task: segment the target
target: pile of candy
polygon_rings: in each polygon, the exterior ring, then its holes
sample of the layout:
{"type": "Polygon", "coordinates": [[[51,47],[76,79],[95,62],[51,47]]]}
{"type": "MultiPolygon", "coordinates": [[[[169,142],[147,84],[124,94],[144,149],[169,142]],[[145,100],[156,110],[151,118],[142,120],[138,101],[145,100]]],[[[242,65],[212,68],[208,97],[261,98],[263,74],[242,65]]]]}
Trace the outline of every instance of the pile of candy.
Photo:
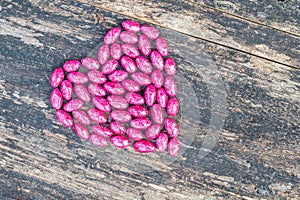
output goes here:
{"type": "Polygon", "coordinates": [[[125,148],[133,144],[133,148],[139,153],[148,153],[156,151],[164,151],[168,148],[169,155],[173,156],[177,155],[180,149],[180,143],[177,137],[180,129],[172,117],[177,116],[179,109],[179,102],[176,98],[177,87],[173,77],[176,72],[176,65],[173,59],[168,56],[169,48],[167,42],[160,36],[160,32],[154,27],[140,24],[131,20],[122,21],[123,30],[119,27],[113,28],[107,32],[104,38],[104,43],[98,51],[98,59],[87,57],[79,60],[70,60],[64,63],[62,68],[55,69],[49,79],[53,89],[49,99],[56,112],[56,117],[61,124],[69,128],[73,127],[76,134],[83,140],[89,140],[91,144],[98,146],[108,146],[108,139],[117,148],[125,148]],[[85,72],[78,71],[83,67],[85,72]]]}

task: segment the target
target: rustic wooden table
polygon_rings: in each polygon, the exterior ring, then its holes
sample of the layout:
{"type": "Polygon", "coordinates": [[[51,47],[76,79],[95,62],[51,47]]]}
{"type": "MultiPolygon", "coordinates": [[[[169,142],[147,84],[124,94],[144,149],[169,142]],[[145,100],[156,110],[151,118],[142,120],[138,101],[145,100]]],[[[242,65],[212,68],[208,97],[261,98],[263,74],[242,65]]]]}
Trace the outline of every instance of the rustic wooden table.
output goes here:
{"type": "MultiPolygon", "coordinates": [[[[242,0],[150,0],[146,1],[120,0],[68,0],[64,1],[44,0],[2,0],[0,6],[1,13],[0,22],[0,153],[0,200],[23,199],[143,199],[147,200],[166,199],[248,199],[299,199],[300,167],[300,58],[300,4],[298,0],[275,1],[242,0]],[[87,146],[78,139],[73,132],[59,125],[55,118],[55,113],[48,101],[51,90],[48,80],[53,69],[59,67],[68,59],[78,59],[85,56],[101,42],[106,31],[129,18],[157,26],[170,43],[172,56],[176,59],[180,72],[191,85],[198,101],[199,127],[197,132],[192,133],[192,143],[187,146],[185,152],[170,164],[156,163],[159,167],[151,168],[152,161],[146,158],[145,162],[151,165],[144,172],[139,166],[132,167],[129,155],[127,163],[111,159],[112,152],[87,146]],[[207,156],[199,158],[199,149],[207,137],[206,129],[210,126],[214,110],[221,110],[226,107],[223,113],[214,113],[221,126],[214,136],[217,141],[207,156]],[[216,67],[207,80],[205,72],[201,71],[210,60],[216,67]],[[214,90],[209,89],[208,84],[214,85],[215,80],[221,80],[223,86],[214,90]],[[212,101],[214,94],[224,94],[225,101],[212,101]],[[203,62],[199,65],[198,52],[203,62]]],[[[122,152],[118,151],[119,159],[124,161],[122,152]]]]}

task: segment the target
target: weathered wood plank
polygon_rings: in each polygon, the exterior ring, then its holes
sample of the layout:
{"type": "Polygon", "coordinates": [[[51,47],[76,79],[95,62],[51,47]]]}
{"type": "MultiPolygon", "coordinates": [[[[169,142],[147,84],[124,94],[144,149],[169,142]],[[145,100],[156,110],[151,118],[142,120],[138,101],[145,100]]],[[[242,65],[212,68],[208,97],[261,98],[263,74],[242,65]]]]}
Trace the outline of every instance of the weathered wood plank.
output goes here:
{"type": "Polygon", "coordinates": [[[224,12],[229,13],[247,20],[249,20],[283,31],[291,34],[300,35],[300,5],[298,0],[271,0],[267,1],[249,0],[244,1],[238,0],[213,0],[215,1],[207,0],[187,0],[189,1],[220,10],[224,12]]]}
{"type": "MultiPolygon", "coordinates": [[[[127,156],[120,151],[102,150],[85,145],[71,130],[62,128],[55,119],[54,112],[47,100],[51,89],[47,79],[51,71],[67,59],[83,57],[98,44],[107,29],[121,22],[125,17],[81,3],[73,4],[57,2],[49,11],[26,2],[16,8],[18,12],[6,12],[5,20],[6,26],[15,30],[16,35],[1,36],[0,63],[0,192],[4,198],[21,199],[183,199],[207,199],[211,198],[230,199],[286,198],[297,199],[300,179],[299,162],[299,131],[300,114],[299,93],[300,71],[272,62],[162,28],[160,29],[169,42],[172,50],[171,54],[176,58],[180,72],[189,82],[197,95],[201,126],[187,152],[170,165],[157,163],[160,169],[152,168],[147,172],[142,172],[128,163],[114,159],[119,156],[127,156]],[[205,159],[199,160],[199,149],[206,134],[205,130],[210,124],[212,91],[208,89],[209,82],[205,78],[205,63],[210,61],[209,57],[216,63],[218,71],[212,71],[224,81],[227,95],[228,114],[217,145],[205,159]],[[15,21],[7,20],[14,13],[15,21]],[[200,63],[196,62],[197,56],[202,59],[200,63]],[[86,11],[85,15],[77,15],[82,11],[86,11]],[[11,44],[19,48],[15,52],[11,44]],[[19,24],[18,20],[27,19],[19,24]]],[[[145,163],[152,164],[146,156],[145,163]]]]}
{"type": "Polygon", "coordinates": [[[114,1],[107,0],[103,1],[95,0],[78,0],[78,1],[111,11],[120,13],[130,17],[142,19],[148,22],[190,35],[228,47],[275,61],[283,64],[300,68],[299,55],[300,38],[296,36],[291,35],[263,26],[224,13],[183,0],[153,0],[149,1],[121,0],[114,1]]]}

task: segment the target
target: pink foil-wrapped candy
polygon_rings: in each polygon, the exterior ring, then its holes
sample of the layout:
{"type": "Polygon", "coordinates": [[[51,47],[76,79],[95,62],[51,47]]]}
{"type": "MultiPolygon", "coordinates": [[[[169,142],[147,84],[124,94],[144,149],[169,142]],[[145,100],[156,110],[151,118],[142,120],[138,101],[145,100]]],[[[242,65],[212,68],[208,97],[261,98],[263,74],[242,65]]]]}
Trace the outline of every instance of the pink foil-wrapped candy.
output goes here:
{"type": "Polygon", "coordinates": [[[122,44],[121,46],[123,53],[127,56],[131,58],[135,58],[140,55],[139,51],[136,47],[131,44],[122,44]]]}
{"type": "Polygon", "coordinates": [[[159,105],[163,108],[165,108],[167,105],[168,100],[168,96],[166,92],[163,88],[159,88],[158,90],[157,88],[157,101],[159,105]]]}
{"type": "Polygon", "coordinates": [[[158,150],[158,151],[162,152],[166,150],[168,145],[168,135],[165,133],[159,133],[159,134],[156,139],[156,146],[158,150]]]}
{"type": "Polygon", "coordinates": [[[174,80],[171,76],[167,76],[164,81],[164,87],[167,94],[171,97],[172,97],[176,96],[177,90],[176,82],[174,80]]]}
{"type": "Polygon", "coordinates": [[[135,118],[137,119],[133,119],[130,123],[130,126],[133,128],[140,130],[145,130],[151,125],[151,121],[147,118],[135,118]]]}
{"type": "Polygon", "coordinates": [[[149,40],[146,36],[142,35],[140,35],[139,38],[138,45],[139,49],[143,55],[148,56],[149,56],[152,50],[151,42],[149,40]]]}
{"type": "Polygon", "coordinates": [[[164,124],[166,130],[168,134],[172,137],[177,137],[179,133],[179,128],[175,121],[171,118],[166,118],[164,124]]]}
{"type": "Polygon", "coordinates": [[[68,112],[71,112],[75,110],[81,109],[83,107],[84,103],[82,100],[78,99],[73,99],[71,100],[64,105],[63,109],[68,112]]]}
{"type": "Polygon", "coordinates": [[[120,59],[122,67],[129,73],[133,73],[136,72],[136,67],[137,69],[135,62],[132,60],[133,59],[127,56],[122,56],[121,61],[120,59]]]}
{"type": "Polygon", "coordinates": [[[90,94],[87,89],[84,85],[75,85],[74,88],[74,90],[78,98],[85,102],[90,102],[91,99],[90,94]]]}
{"type": "Polygon", "coordinates": [[[89,70],[96,70],[100,68],[100,62],[99,64],[98,60],[95,59],[90,57],[85,57],[87,58],[83,58],[82,57],[81,62],[83,66],[84,67],[89,70]]]}
{"type": "Polygon", "coordinates": [[[76,60],[70,60],[66,61],[63,65],[63,69],[67,72],[73,72],[79,70],[79,69],[81,65],[80,61],[76,60]]]}
{"type": "Polygon", "coordinates": [[[113,72],[109,75],[109,80],[113,82],[120,82],[128,78],[128,72],[127,72],[123,70],[117,70],[113,72]]]}
{"type": "Polygon", "coordinates": [[[89,131],[84,125],[80,124],[75,124],[74,126],[74,130],[77,135],[82,139],[84,140],[88,140],[90,135],[89,131]]]}
{"type": "Polygon", "coordinates": [[[156,139],[159,134],[161,130],[161,124],[155,124],[151,125],[147,130],[146,133],[146,137],[150,140],[156,139]]]}
{"type": "Polygon", "coordinates": [[[178,137],[173,137],[175,138],[171,138],[168,144],[168,152],[170,156],[176,156],[180,150],[180,143],[178,139],[176,138],[178,137]]]}
{"type": "Polygon", "coordinates": [[[93,125],[92,128],[93,133],[104,137],[109,137],[113,135],[113,132],[108,128],[104,126],[96,124],[97,125],[93,125]]]}
{"type": "Polygon", "coordinates": [[[156,39],[156,48],[161,55],[165,57],[166,56],[168,56],[169,48],[167,42],[162,38],[160,37],[156,39]]]}
{"type": "Polygon", "coordinates": [[[158,124],[162,124],[164,121],[164,113],[162,107],[158,104],[154,104],[151,109],[151,116],[153,121],[158,124]]]}
{"type": "Polygon", "coordinates": [[[145,101],[147,106],[152,106],[155,102],[157,98],[156,89],[153,85],[148,85],[145,90],[144,95],[145,101]]]}
{"type": "Polygon", "coordinates": [[[140,86],[135,82],[131,80],[127,79],[128,80],[124,80],[122,83],[122,85],[127,91],[132,92],[139,92],[140,90],[140,86]]]}
{"type": "Polygon", "coordinates": [[[154,70],[156,71],[152,72],[151,77],[152,84],[157,88],[161,88],[164,82],[164,76],[161,70],[154,70]]]}
{"type": "Polygon", "coordinates": [[[103,87],[105,90],[106,91],[111,94],[116,95],[123,95],[125,92],[125,90],[122,85],[116,82],[106,82],[103,86],[103,87]]]}
{"type": "Polygon", "coordinates": [[[108,44],[112,44],[116,42],[119,37],[121,32],[121,28],[120,27],[116,27],[111,29],[105,34],[104,39],[104,43],[110,45],[108,44]]]}
{"type": "Polygon", "coordinates": [[[171,58],[167,58],[165,62],[164,69],[165,71],[168,76],[172,76],[176,74],[176,65],[175,61],[171,58]]]}
{"type": "Polygon", "coordinates": [[[131,76],[132,80],[136,82],[138,84],[142,86],[146,86],[150,84],[151,84],[151,79],[147,74],[140,72],[135,72],[137,73],[133,73],[131,76]]]}
{"type": "Polygon", "coordinates": [[[118,61],[115,59],[111,60],[110,60],[105,63],[102,68],[102,73],[105,74],[109,74],[115,71],[118,67],[118,61]]]}
{"type": "Polygon", "coordinates": [[[78,121],[81,124],[86,125],[90,125],[91,122],[89,116],[82,110],[74,110],[72,113],[74,119],[78,121]]]}
{"type": "Polygon", "coordinates": [[[128,31],[123,31],[122,33],[121,31],[120,38],[120,39],[123,43],[134,44],[138,42],[138,37],[134,32],[128,31]]]}
{"type": "Polygon", "coordinates": [[[50,102],[53,108],[57,110],[61,108],[63,103],[63,97],[59,89],[57,88],[53,89],[53,90],[50,96],[50,102]]]}
{"type": "Polygon", "coordinates": [[[141,71],[146,74],[150,74],[152,71],[152,65],[148,59],[141,56],[138,56],[136,59],[136,64],[140,71],[141,71]]]}
{"type": "Polygon", "coordinates": [[[50,77],[50,83],[53,88],[55,88],[59,86],[62,82],[64,79],[64,70],[62,68],[59,68],[55,69],[52,73],[50,77]]]}
{"type": "Polygon", "coordinates": [[[73,126],[74,123],[72,117],[66,112],[62,110],[57,110],[56,112],[56,116],[59,122],[64,126],[69,128],[73,126]]]}
{"type": "Polygon", "coordinates": [[[111,45],[110,53],[112,58],[115,59],[119,60],[121,58],[122,54],[122,52],[121,45],[117,43],[115,43],[111,45]]]}
{"type": "Polygon", "coordinates": [[[98,84],[94,83],[90,83],[88,86],[88,90],[91,95],[96,96],[105,96],[106,94],[106,92],[102,86],[98,84]]]}
{"type": "Polygon", "coordinates": [[[105,124],[107,121],[108,120],[107,117],[104,112],[101,111],[95,108],[92,108],[88,110],[87,113],[90,118],[94,121],[100,124],[105,124]]]}
{"type": "Polygon", "coordinates": [[[99,97],[95,96],[94,98],[93,96],[92,102],[95,107],[101,111],[105,112],[109,112],[111,111],[111,107],[108,101],[104,98],[103,97],[99,97]]]}
{"type": "Polygon", "coordinates": [[[141,25],[141,32],[148,38],[152,40],[155,40],[160,34],[157,28],[156,28],[152,26],[147,25],[143,25],[142,27],[141,25]]]}
{"type": "Polygon", "coordinates": [[[151,142],[147,140],[138,140],[140,141],[135,141],[133,145],[134,148],[137,152],[142,153],[149,153],[154,152],[156,148],[154,144],[151,142]]]}
{"type": "Polygon", "coordinates": [[[72,83],[68,80],[64,80],[61,84],[60,86],[60,90],[64,99],[66,100],[70,100],[72,99],[73,89],[72,83]]]}
{"type": "Polygon", "coordinates": [[[98,52],[98,59],[99,63],[103,65],[104,64],[107,62],[110,56],[110,50],[108,45],[107,44],[103,44],[105,45],[101,46],[98,52]]]}
{"type": "Polygon", "coordinates": [[[139,94],[138,93],[128,92],[127,94],[126,92],[125,99],[126,99],[128,103],[135,105],[141,105],[145,103],[145,101],[143,97],[139,94]]]}
{"type": "Polygon", "coordinates": [[[139,118],[147,117],[149,114],[149,113],[148,109],[141,105],[136,105],[134,106],[130,106],[132,107],[128,108],[128,112],[129,112],[131,116],[139,118]]]}
{"type": "Polygon", "coordinates": [[[110,123],[110,131],[111,129],[113,133],[118,135],[122,135],[126,133],[126,128],[122,123],[115,121],[114,121],[110,123]]]}
{"type": "Polygon", "coordinates": [[[124,110],[113,110],[110,114],[111,118],[116,121],[125,123],[131,121],[132,118],[130,114],[128,114],[130,113],[124,110]]]}
{"type": "Polygon", "coordinates": [[[131,20],[126,20],[122,22],[122,26],[126,31],[139,32],[140,30],[140,24],[138,22],[131,20]]]}
{"type": "Polygon", "coordinates": [[[164,59],[161,54],[157,51],[152,51],[150,55],[150,59],[153,65],[156,69],[163,70],[164,68],[164,59]]]}
{"type": "Polygon", "coordinates": [[[87,74],[88,77],[90,81],[94,83],[101,84],[105,83],[107,80],[106,76],[101,72],[97,70],[90,70],[87,74]]]}
{"type": "Polygon", "coordinates": [[[137,129],[132,128],[128,128],[126,133],[129,138],[135,141],[142,140],[144,137],[143,133],[141,133],[143,132],[137,129]]]}
{"type": "Polygon", "coordinates": [[[112,107],[118,109],[126,109],[128,107],[128,103],[126,99],[121,96],[115,95],[111,95],[107,97],[107,100],[112,107]]]}
{"type": "Polygon", "coordinates": [[[96,134],[92,134],[91,136],[90,134],[89,141],[90,143],[95,146],[107,146],[108,144],[108,143],[107,139],[101,136],[96,134]]]}
{"type": "Polygon", "coordinates": [[[173,116],[177,115],[177,114],[179,110],[179,101],[174,97],[175,98],[171,98],[168,102],[167,106],[166,111],[169,116],[173,116]]]}
{"type": "Polygon", "coordinates": [[[110,138],[110,142],[115,146],[119,148],[125,148],[129,146],[130,146],[130,140],[124,136],[122,135],[115,135],[117,136],[113,136],[110,138]]]}
{"type": "Polygon", "coordinates": [[[88,75],[83,74],[85,73],[79,72],[70,72],[67,76],[68,80],[75,84],[86,84],[89,80],[87,76],[88,75]]]}

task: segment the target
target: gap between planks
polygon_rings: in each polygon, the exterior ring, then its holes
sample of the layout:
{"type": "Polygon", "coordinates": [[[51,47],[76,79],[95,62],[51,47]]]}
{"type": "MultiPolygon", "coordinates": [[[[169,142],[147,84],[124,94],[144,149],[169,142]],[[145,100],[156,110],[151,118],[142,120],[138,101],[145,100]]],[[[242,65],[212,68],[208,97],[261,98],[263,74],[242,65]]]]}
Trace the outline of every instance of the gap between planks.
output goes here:
{"type": "MultiPolygon", "coordinates": [[[[145,18],[138,18],[134,16],[128,15],[121,12],[116,11],[112,9],[104,8],[104,7],[88,3],[83,3],[89,6],[98,8],[101,10],[102,10],[110,12],[130,18],[142,21],[153,24],[160,27],[165,28],[163,29],[168,29],[172,31],[198,39],[214,44],[230,49],[243,53],[259,58],[276,63],[276,64],[280,64],[293,69],[300,70],[300,68],[292,65],[287,64],[277,61],[258,55],[253,53],[236,48],[232,47],[216,42],[200,37],[190,34],[174,29],[167,27],[153,21],[149,20],[148,20],[145,18]]],[[[206,6],[207,7],[210,9],[212,9],[217,10],[217,9],[206,6]]],[[[254,22],[253,23],[260,25],[262,25],[260,23],[254,22]]],[[[271,28],[277,30],[277,29],[263,25],[266,27],[271,28]]],[[[241,18],[237,16],[238,18],[242,19],[244,18],[241,18]]],[[[249,20],[248,20],[246,21],[253,22],[249,20]]],[[[230,14],[233,16],[235,15],[230,14]]],[[[295,35],[298,37],[300,36],[295,35]]],[[[189,0],[187,1],[190,2],[189,0]]],[[[197,4],[200,5],[202,4],[197,4]]]]}
{"type": "Polygon", "coordinates": [[[272,29],[273,29],[280,32],[294,36],[300,38],[300,35],[298,34],[283,30],[280,29],[272,26],[269,26],[263,23],[253,20],[249,19],[239,15],[234,14],[218,8],[213,7],[197,2],[195,2],[191,0],[183,0],[190,3],[191,3],[195,5],[201,6],[205,8],[206,8],[219,12],[224,13],[231,16],[238,18],[242,20],[256,24],[262,26],[272,29]]]}

